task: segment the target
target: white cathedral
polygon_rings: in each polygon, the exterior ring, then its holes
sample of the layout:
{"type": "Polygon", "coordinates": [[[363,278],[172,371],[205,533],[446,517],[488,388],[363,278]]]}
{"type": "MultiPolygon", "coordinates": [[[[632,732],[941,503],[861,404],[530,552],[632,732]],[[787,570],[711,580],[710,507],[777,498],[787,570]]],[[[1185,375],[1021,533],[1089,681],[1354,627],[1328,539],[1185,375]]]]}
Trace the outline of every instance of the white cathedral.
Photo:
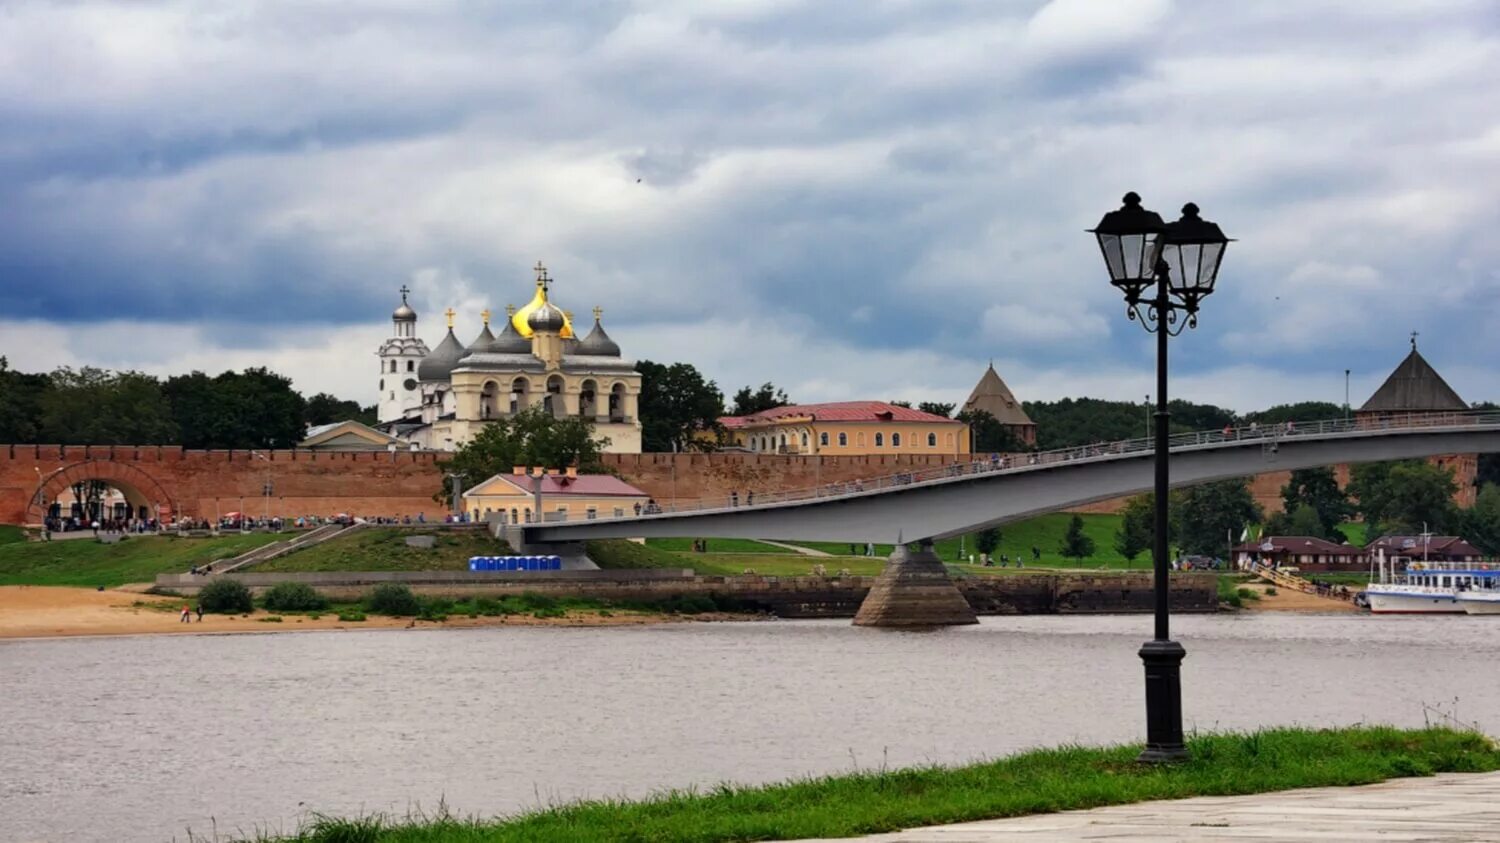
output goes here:
{"type": "Polygon", "coordinates": [[[431,351],[417,333],[418,315],[407,302],[408,288],[401,287],[402,303],[392,314],[394,333],[379,349],[380,370],[378,414],[380,430],[419,449],[453,450],[468,441],[486,424],[537,405],[557,417],[580,416],[594,421],[595,435],[609,438],[605,452],[641,453],[641,427],[637,410],[642,378],[601,325],[602,309],[595,307],[593,328],[581,341],[574,333],[571,313],[562,310],[549,300],[551,281],[544,266],[538,262],[535,294],[523,308],[506,307],[507,317],[498,336],[490,331],[490,310],[482,311],[483,330],[467,347],[453,334],[453,309],[447,309],[448,330],[440,343],[431,351]]]}

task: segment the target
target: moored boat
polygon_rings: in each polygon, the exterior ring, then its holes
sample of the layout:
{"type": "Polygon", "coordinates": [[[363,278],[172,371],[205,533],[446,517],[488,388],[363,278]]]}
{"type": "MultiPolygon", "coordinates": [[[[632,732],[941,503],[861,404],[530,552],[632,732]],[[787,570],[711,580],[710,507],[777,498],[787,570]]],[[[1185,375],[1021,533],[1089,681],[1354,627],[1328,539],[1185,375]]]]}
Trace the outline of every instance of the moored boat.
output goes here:
{"type": "Polygon", "coordinates": [[[1379,572],[1364,591],[1371,612],[1377,614],[1500,614],[1500,564],[1467,562],[1426,561],[1394,557],[1387,562],[1382,552],[1378,558],[1379,572]]]}

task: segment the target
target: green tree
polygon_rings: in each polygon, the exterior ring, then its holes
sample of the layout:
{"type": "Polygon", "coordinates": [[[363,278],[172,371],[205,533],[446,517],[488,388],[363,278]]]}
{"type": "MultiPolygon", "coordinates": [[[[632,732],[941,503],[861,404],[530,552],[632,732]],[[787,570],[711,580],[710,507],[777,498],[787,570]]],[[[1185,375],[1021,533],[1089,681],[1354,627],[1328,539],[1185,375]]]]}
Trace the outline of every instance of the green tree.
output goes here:
{"type": "Polygon", "coordinates": [[[370,425],[377,423],[375,406],[362,407],[354,400],[342,400],[328,393],[319,393],[306,400],[304,411],[304,426],[308,427],[351,420],[370,425]]]}
{"type": "Polygon", "coordinates": [[[790,400],[784,391],[776,387],[770,382],[765,382],[757,391],[748,386],[741,388],[735,395],[729,416],[743,416],[791,404],[790,400]]]}
{"type": "Polygon", "coordinates": [[[173,416],[181,432],[181,444],[190,448],[243,449],[292,447],[305,437],[305,400],[292,388],[290,379],[263,368],[249,368],[240,373],[228,371],[212,378],[198,371],[168,379],[163,389],[170,403],[173,416]]]}
{"type": "Polygon", "coordinates": [[[1270,425],[1281,425],[1288,421],[1303,422],[1338,419],[1343,417],[1343,406],[1334,403],[1319,401],[1309,401],[1291,404],[1277,405],[1261,411],[1247,413],[1242,421],[1247,424],[1253,422],[1263,426],[1270,425]]]}
{"type": "Polygon", "coordinates": [[[1500,555],[1500,486],[1490,483],[1481,487],[1474,504],[1463,516],[1463,536],[1476,546],[1490,556],[1500,555]]]}
{"type": "Polygon", "coordinates": [[[1153,548],[1154,524],[1154,495],[1147,494],[1130,497],[1121,513],[1121,523],[1116,532],[1114,544],[1115,548],[1128,562],[1132,562],[1140,553],[1149,551],[1153,548]]]}
{"type": "Polygon", "coordinates": [[[989,412],[981,409],[959,412],[957,419],[970,426],[971,446],[974,453],[1012,453],[1028,450],[1027,446],[1010,430],[993,417],[989,412]]]}
{"type": "Polygon", "coordinates": [[[50,378],[44,374],[29,374],[11,370],[6,357],[0,356],[0,443],[39,443],[42,429],[42,398],[51,387],[50,378]]]}
{"type": "Polygon", "coordinates": [[[1002,536],[1000,529],[996,527],[991,527],[979,531],[975,536],[975,546],[982,556],[982,560],[988,560],[999,546],[1002,536]]]}
{"type": "Polygon", "coordinates": [[[1261,522],[1264,513],[1250,492],[1247,478],[1234,478],[1186,488],[1176,495],[1172,508],[1174,527],[1180,548],[1184,553],[1217,556],[1227,553],[1230,542],[1236,541],[1248,524],[1261,522]]]}
{"type": "Polygon", "coordinates": [[[641,392],[638,401],[640,419],[642,424],[642,445],[645,452],[672,452],[713,447],[719,428],[718,418],[723,414],[723,397],[715,382],[707,379],[692,365],[683,363],[665,365],[649,361],[639,361],[636,369],[642,374],[641,392]]]}
{"type": "Polygon", "coordinates": [[[956,406],[954,403],[924,401],[918,403],[917,408],[920,411],[944,417],[951,417],[956,406]]]}
{"type": "Polygon", "coordinates": [[[1323,522],[1314,506],[1304,503],[1296,506],[1285,519],[1285,530],[1279,533],[1280,535],[1322,537],[1323,522]]]}
{"type": "Polygon", "coordinates": [[[160,384],[154,377],[134,371],[116,372],[90,367],[75,370],[65,367],[54,371],[49,379],[51,388],[40,396],[41,436],[45,441],[66,444],[175,444],[178,440],[178,430],[160,384]]]}
{"type": "MultiPolygon", "coordinates": [[[[592,422],[582,417],[555,418],[538,405],[486,424],[476,436],[457,450],[451,460],[443,466],[443,471],[463,474],[467,485],[471,486],[497,474],[510,473],[515,466],[539,467],[554,470],[575,467],[582,473],[605,473],[600,456],[609,438],[595,436],[592,422]]],[[[452,504],[451,485],[445,480],[435,499],[452,504]]]]}
{"type": "Polygon", "coordinates": [[[1095,544],[1093,539],[1084,532],[1081,516],[1074,514],[1071,519],[1060,547],[1060,552],[1063,557],[1076,560],[1081,560],[1092,556],[1095,551],[1095,544]]]}
{"type": "Polygon", "coordinates": [[[1354,515],[1355,509],[1344,490],[1340,488],[1332,467],[1317,468],[1294,470],[1287,483],[1281,490],[1284,512],[1294,514],[1304,506],[1311,508],[1319,522],[1314,532],[1301,532],[1306,527],[1305,523],[1299,525],[1299,531],[1291,534],[1318,537],[1342,543],[1346,538],[1338,526],[1354,515]]]}
{"type": "Polygon", "coordinates": [[[1452,499],[1457,487],[1451,470],[1442,468],[1422,460],[1410,460],[1353,466],[1348,490],[1358,501],[1358,507],[1367,525],[1367,534],[1373,538],[1381,533],[1410,534],[1420,532],[1424,525],[1433,532],[1450,532],[1459,526],[1460,513],[1452,499]]]}

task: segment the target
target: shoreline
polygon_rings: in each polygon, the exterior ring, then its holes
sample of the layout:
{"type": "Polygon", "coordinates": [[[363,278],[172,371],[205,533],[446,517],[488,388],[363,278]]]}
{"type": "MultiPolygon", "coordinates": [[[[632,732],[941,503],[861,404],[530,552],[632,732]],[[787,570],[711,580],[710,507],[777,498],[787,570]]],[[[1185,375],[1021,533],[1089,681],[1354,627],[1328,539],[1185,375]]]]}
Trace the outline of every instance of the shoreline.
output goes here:
{"type": "Polygon", "coordinates": [[[316,619],[302,614],[281,614],[258,609],[248,616],[205,614],[200,622],[194,614],[190,623],[179,621],[179,607],[192,601],[119,589],[101,591],[63,586],[11,586],[0,586],[0,641],[159,635],[265,634],[349,630],[432,630],[492,627],[553,627],[574,628],[758,620],[757,616],[722,613],[694,615],[657,614],[613,609],[608,616],[593,612],[572,613],[560,618],[538,618],[528,615],[482,617],[452,616],[443,621],[422,621],[414,618],[370,615],[362,622],[340,621],[335,613],[326,612],[316,619]],[[266,620],[272,617],[283,618],[278,622],[266,620]]]}

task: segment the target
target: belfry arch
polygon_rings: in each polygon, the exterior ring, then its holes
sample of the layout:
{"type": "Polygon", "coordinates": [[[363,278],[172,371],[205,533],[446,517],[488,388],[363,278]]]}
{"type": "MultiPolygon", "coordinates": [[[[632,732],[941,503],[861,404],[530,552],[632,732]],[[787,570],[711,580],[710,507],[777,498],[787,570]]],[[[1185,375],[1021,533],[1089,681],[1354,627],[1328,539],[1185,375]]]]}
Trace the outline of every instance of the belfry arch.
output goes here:
{"type": "Polygon", "coordinates": [[[137,516],[143,506],[151,517],[165,522],[171,520],[176,508],[172,498],[158,481],[141,469],[123,462],[104,460],[88,460],[71,464],[46,473],[38,473],[38,482],[28,501],[26,520],[28,524],[39,525],[45,521],[49,505],[77,484],[96,480],[120,491],[131,508],[132,518],[137,516]]]}

